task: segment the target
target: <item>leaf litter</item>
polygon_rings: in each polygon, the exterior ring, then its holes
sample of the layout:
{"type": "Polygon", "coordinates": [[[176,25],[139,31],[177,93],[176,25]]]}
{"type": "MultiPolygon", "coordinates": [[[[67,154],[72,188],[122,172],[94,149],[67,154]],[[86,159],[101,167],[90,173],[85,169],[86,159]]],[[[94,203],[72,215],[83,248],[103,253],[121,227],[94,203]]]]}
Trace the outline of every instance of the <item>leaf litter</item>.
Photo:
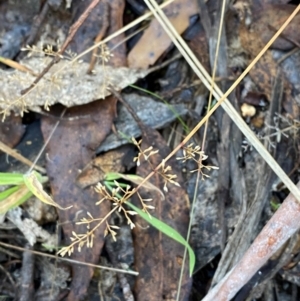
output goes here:
{"type": "MultiPolygon", "coordinates": [[[[138,79],[143,78],[149,73],[149,70],[144,70],[132,69],[125,67],[115,67],[105,66],[105,73],[101,65],[96,65],[93,74],[86,74],[89,66],[88,63],[80,62],[72,63],[68,61],[60,61],[44,77],[35,89],[24,95],[20,95],[20,92],[26,88],[34,81],[35,77],[31,75],[18,71],[8,71],[0,70],[0,76],[2,80],[3,87],[0,93],[0,108],[3,110],[14,110],[18,113],[22,107],[40,112],[40,107],[48,107],[58,103],[65,105],[67,107],[86,104],[98,99],[102,99],[112,94],[107,88],[111,85],[119,91],[131,84],[135,83],[138,79]]],[[[50,62],[51,58],[38,58],[34,57],[22,62],[28,67],[38,73],[50,62]]]]}
{"type": "MultiPolygon", "coordinates": [[[[288,193],[283,189],[274,191],[274,187],[280,187],[274,176],[266,177],[270,172],[247,143],[243,140],[243,146],[240,146],[237,130],[217,112],[216,120],[212,118],[209,126],[210,135],[208,151],[209,159],[214,162],[218,159],[220,166],[220,173],[231,179],[226,187],[227,191],[221,199],[225,199],[225,210],[221,210],[215,202],[216,185],[221,193],[222,189],[222,182],[216,183],[216,179],[218,172],[214,171],[211,178],[206,181],[196,198],[197,208],[197,213],[192,222],[194,232],[192,236],[192,244],[196,250],[198,271],[193,278],[194,286],[190,289],[191,280],[186,278],[185,294],[195,301],[207,294],[203,282],[207,288],[211,281],[216,284],[242,255],[265,222],[272,214],[269,202],[271,198],[280,203],[288,193]],[[225,230],[228,234],[228,240],[220,262],[217,258],[220,253],[220,217],[227,221],[225,230]],[[209,276],[201,280],[202,275],[209,275],[215,273],[214,279],[209,276]],[[218,137],[210,134],[219,130],[218,137]],[[218,265],[217,272],[211,268],[218,265]],[[217,147],[215,141],[221,141],[217,147]],[[225,155],[225,149],[230,151],[225,155]],[[256,185],[259,178],[260,184],[256,185]],[[235,234],[231,235],[236,228],[235,234]]],[[[68,106],[87,104],[110,93],[106,88],[108,82],[112,80],[115,90],[120,90],[140,78],[144,78],[149,70],[142,71],[119,68],[122,72],[117,70],[115,75],[112,67],[105,66],[107,73],[103,75],[103,69],[101,65],[96,65],[96,74],[86,75],[89,65],[85,63],[61,61],[41,80],[40,84],[27,95],[21,96],[20,91],[32,83],[34,76],[14,71],[0,71],[0,76],[4,81],[4,92],[2,92],[0,105],[2,110],[10,108],[15,109],[18,113],[24,107],[37,111],[42,107],[58,103],[68,106]],[[55,70],[62,69],[62,73],[54,74],[55,70]],[[112,74],[112,78],[108,78],[107,74],[112,74]],[[72,87],[72,79],[76,86],[72,87]]],[[[281,82],[276,80],[278,73],[278,54],[267,54],[257,67],[251,71],[252,86],[250,92],[256,95],[264,94],[269,103],[264,109],[254,104],[256,114],[252,117],[248,116],[247,121],[264,141],[268,142],[271,148],[276,148],[275,156],[286,172],[290,172],[296,183],[299,176],[297,170],[297,139],[297,123],[299,119],[297,99],[294,88],[297,88],[297,76],[293,75],[294,81],[289,76],[293,72],[297,74],[298,67],[296,63],[291,63],[288,68],[286,63],[294,57],[297,63],[297,54],[292,54],[281,62],[282,68],[281,82]],[[274,99],[274,92],[280,102],[276,104],[275,112],[271,109],[274,99]],[[281,100],[281,94],[275,91],[281,85],[285,97],[281,100]],[[286,136],[280,132],[286,129],[286,136]],[[274,137],[279,140],[275,144],[274,137]],[[270,120],[268,113],[272,116],[270,120]],[[260,121],[255,122],[255,118],[260,121]]],[[[123,123],[118,123],[123,109],[120,109],[116,124],[117,132],[111,135],[113,142],[106,144],[94,141],[88,137],[81,137],[80,132],[90,135],[90,120],[78,119],[81,126],[78,131],[74,121],[60,120],[64,123],[60,130],[68,132],[72,137],[71,143],[64,134],[58,137],[49,147],[48,167],[51,174],[52,190],[55,201],[60,201],[59,190],[70,186],[69,181],[73,181],[72,192],[66,199],[76,201],[78,208],[81,200],[77,200],[76,195],[81,194],[77,189],[78,173],[88,165],[101,170],[97,175],[101,179],[108,170],[101,168],[107,163],[114,166],[114,158],[118,166],[123,157],[117,153],[111,162],[101,162],[94,161],[94,149],[103,152],[128,142],[124,136],[137,136],[141,135],[137,125],[126,127],[129,122],[129,118],[125,117],[123,123]],[[55,149],[59,145],[70,158],[66,158],[55,149]],[[60,179],[59,170],[64,170],[65,176],[60,179]],[[68,164],[63,161],[72,162],[68,168],[60,168],[68,164]],[[72,158],[76,148],[78,154],[72,158]],[[74,146],[81,143],[80,149],[74,146]],[[121,138],[122,129],[125,135],[121,138]],[[59,179],[53,182],[56,175],[59,179]]],[[[160,271],[175,258],[170,255],[179,246],[176,246],[164,256],[157,258],[161,265],[157,267],[156,262],[147,265],[151,259],[165,248],[164,241],[156,240],[156,231],[135,227],[135,241],[136,249],[135,260],[141,274],[137,279],[136,288],[137,300],[144,300],[145,292],[143,282],[151,272],[151,281],[157,283],[157,287],[148,290],[147,296],[158,296],[155,300],[159,300],[167,295],[172,301],[178,288],[173,284],[177,282],[177,278],[168,277],[160,271]],[[149,252],[150,248],[151,244],[155,245],[154,251],[149,252]],[[153,235],[154,242],[150,241],[153,235]],[[172,279],[171,283],[165,284],[172,279]]],[[[260,9],[261,14],[253,14],[252,31],[247,27],[242,29],[242,33],[235,30],[227,30],[228,47],[222,50],[227,51],[239,50],[230,58],[235,57],[235,63],[239,60],[242,64],[235,64],[233,60],[228,63],[232,69],[233,73],[248,64],[249,60],[253,59],[268,38],[281,24],[288,15],[289,8],[285,5],[274,4],[278,7],[270,5],[264,9],[260,9]],[[241,39],[244,50],[240,45],[234,49],[231,36],[233,31],[241,39]],[[278,19],[276,11],[281,13],[278,19]]],[[[264,268],[262,277],[257,274],[243,289],[236,298],[242,298],[243,294],[255,298],[261,297],[263,301],[271,299],[265,283],[275,285],[280,298],[287,292],[284,285],[299,284],[299,278],[292,275],[297,273],[297,257],[290,262],[291,254],[286,248],[283,255],[274,256],[264,268]],[[286,276],[286,280],[279,280],[275,277],[276,273],[286,276]],[[284,257],[288,263],[283,265],[284,257]]],[[[152,106],[140,117],[144,123],[153,128],[165,128],[167,124],[177,118],[166,113],[168,109],[153,102],[152,106]],[[143,116],[152,112],[159,112],[161,117],[148,122],[143,116]]],[[[177,204],[177,195],[186,194],[184,181],[188,182],[189,194],[193,196],[193,177],[187,176],[188,172],[184,171],[185,180],[181,179],[180,171],[177,175],[181,188],[175,186],[171,188],[167,185],[169,198],[157,205],[164,207],[167,203],[177,204]]],[[[140,66],[148,66],[159,60],[164,60],[167,46],[163,45],[163,50],[154,49],[155,55],[151,57],[151,50],[141,51],[134,47],[131,52],[143,58],[135,61],[140,66]]],[[[175,212],[161,210],[157,214],[166,215],[165,220],[176,227],[180,227],[182,233],[186,232],[187,222],[175,223],[179,209],[175,212]]],[[[167,148],[165,142],[153,129],[148,143],[143,139],[143,149],[152,146],[152,142],[164,152],[167,148]]],[[[35,72],[39,72],[47,63],[47,58],[38,58],[23,59],[24,64],[32,68],[35,72]]],[[[291,36],[287,30],[280,43],[285,47],[292,47],[297,44],[298,35],[293,35],[295,31],[292,27],[291,36]]],[[[69,212],[70,216],[66,216],[59,210],[60,222],[64,217],[69,223],[63,226],[66,233],[70,233],[74,223],[74,212],[69,212]]],[[[173,134],[172,130],[162,129],[161,133],[172,144],[180,135],[180,131],[173,134]]],[[[74,297],[75,285],[79,281],[82,269],[74,269],[72,289],[69,298],[74,297]]],[[[86,281],[78,286],[81,296],[86,291],[91,275],[89,269],[85,269],[86,281]]],[[[156,174],[152,179],[157,187],[163,190],[166,184],[156,174]]],[[[296,235],[289,244],[294,255],[299,251],[296,235]]],[[[187,109],[183,106],[173,105],[180,116],[186,116],[187,109]]],[[[145,176],[152,170],[144,168],[143,162],[137,172],[145,176]]],[[[206,3],[209,13],[218,11],[210,1],[206,3]]],[[[206,58],[204,63],[209,65],[208,58],[208,50],[205,49],[199,56],[206,58]]],[[[142,108],[152,101],[145,97],[141,103],[142,108]]],[[[133,108],[141,96],[136,94],[132,101],[133,108]]],[[[57,119],[53,118],[51,123],[48,119],[49,127],[45,132],[49,133],[51,127],[57,119]]],[[[181,264],[181,258],[177,256],[174,268],[177,274],[176,266],[181,264]]],[[[162,158],[150,157],[157,165],[164,156],[162,158]]],[[[111,120],[105,129],[105,137],[110,130],[111,120]]],[[[84,105],[77,112],[79,118],[85,109],[84,105]]],[[[172,88],[178,90],[182,82],[177,80],[177,84],[172,88]]],[[[206,93],[198,90],[202,99],[206,99],[206,93]]],[[[241,105],[240,101],[232,99],[238,109],[241,105]]],[[[89,111],[88,115],[94,123],[96,118],[89,111]]],[[[247,10],[247,5],[238,1],[239,5],[247,10]]],[[[173,74],[180,75],[182,69],[177,69],[173,74]]],[[[194,117],[186,119],[192,126],[194,117]]],[[[144,39],[149,39],[150,34],[145,32],[144,39]]],[[[154,29],[151,40],[156,41],[154,29]]],[[[203,104],[197,113],[202,114],[203,104]]],[[[200,129],[199,136],[203,138],[203,133],[200,129]]],[[[130,57],[133,65],[135,56],[130,57]]],[[[214,39],[213,35],[208,35],[209,39],[214,39]]],[[[237,90],[236,96],[239,100],[240,96],[237,90]]],[[[125,239],[131,242],[128,234],[125,239]]],[[[139,225],[148,226],[141,221],[139,225]]],[[[123,94],[129,100],[131,96],[123,94]]],[[[172,164],[172,170],[178,171],[172,164]]],[[[114,265],[118,261],[111,259],[114,265]]],[[[194,7],[195,15],[198,8],[194,7]]],[[[221,81],[227,80],[222,76],[221,81]]],[[[150,43],[143,43],[148,47],[150,43]]],[[[74,115],[67,114],[67,118],[74,115]]],[[[160,197],[158,193],[156,203],[160,197]]],[[[186,12],[178,11],[184,15],[186,12]]],[[[279,55],[285,56],[286,52],[279,55]]],[[[190,106],[189,111],[194,111],[190,106]]],[[[42,118],[45,123],[47,118],[42,118]]],[[[273,243],[272,238],[268,243],[273,243]]],[[[250,257],[255,259],[255,254],[250,257]]]]}

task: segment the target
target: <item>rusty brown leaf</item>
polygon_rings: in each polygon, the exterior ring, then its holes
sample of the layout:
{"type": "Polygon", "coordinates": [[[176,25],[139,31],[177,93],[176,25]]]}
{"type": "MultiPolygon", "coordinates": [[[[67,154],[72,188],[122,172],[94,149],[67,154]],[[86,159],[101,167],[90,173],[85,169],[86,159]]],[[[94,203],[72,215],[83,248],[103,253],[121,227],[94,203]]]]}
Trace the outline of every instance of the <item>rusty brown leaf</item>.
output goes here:
{"type": "MultiPolygon", "coordinates": [[[[178,289],[179,277],[182,265],[183,246],[163,235],[162,233],[151,227],[141,218],[137,216],[136,221],[138,226],[134,228],[135,266],[139,272],[136,282],[135,289],[137,300],[176,300],[178,289]]],[[[152,204],[155,208],[154,216],[171,226],[184,237],[186,236],[189,220],[189,201],[186,192],[182,187],[183,183],[182,175],[176,164],[176,159],[171,159],[168,163],[172,168],[172,173],[177,176],[176,181],[182,186],[177,186],[173,184],[168,184],[168,192],[163,201],[161,195],[157,192],[153,192],[149,195],[142,187],[140,190],[142,197],[154,199],[152,204]]],[[[159,149],[159,154],[155,154],[149,158],[152,166],[156,166],[169,154],[170,150],[166,143],[157,131],[153,130],[144,130],[143,135],[142,150],[151,146],[155,149],[159,149]]],[[[188,268],[185,268],[181,290],[181,296],[180,300],[184,300],[189,294],[191,281],[188,275],[188,268]]],[[[137,174],[145,178],[152,170],[148,162],[144,161],[137,169],[137,174]]],[[[149,181],[163,191],[164,182],[159,174],[155,174],[149,181]]],[[[139,206],[137,199],[137,206],[139,206]]]]}
{"type": "MultiPolygon", "coordinates": [[[[93,212],[94,217],[100,217],[106,215],[110,209],[106,202],[97,207],[95,204],[99,197],[92,188],[86,189],[82,189],[77,185],[76,180],[80,172],[92,159],[96,148],[111,130],[112,122],[115,115],[116,100],[112,97],[109,97],[104,100],[100,100],[84,106],[76,107],[69,109],[66,117],[83,116],[76,120],[61,120],[47,147],[48,160],[47,163],[47,170],[50,181],[53,198],[62,207],[73,205],[70,210],[63,211],[59,210],[59,221],[62,226],[65,237],[65,244],[69,244],[73,231],[79,234],[86,232],[86,226],[82,225],[76,225],[76,221],[82,217],[85,217],[86,212],[93,212]]],[[[71,301],[78,300],[85,294],[91,278],[93,274],[93,269],[89,267],[79,266],[72,266],[73,274],[70,293],[67,300],[71,301]]],[[[103,246],[104,240],[103,232],[105,226],[99,228],[95,234],[95,239],[93,248],[89,248],[83,247],[80,253],[76,249],[72,256],[75,259],[85,262],[97,263],[99,255],[103,246]]],[[[43,116],[42,121],[42,130],[45,141],[46,140],[57,120],[49,117],[43,116]]]]}
{"type": "MultiPolygon", "coordinates": [[[[266,44],[272,37],[275,33],[291,14],[295,8],[295,5],[281,4],[265,4],[262,8],[258,9],[254,5],[253,13],[253,17],[251,29],[255,31],[261,37],[262,41],[266,44]]],[[[295,43],[300,44],[300,36],[298,31],[300,23],[300,15],[298,14],[293,19],[287,28],[283,32],[281,36],[275,41],[271,47],[273,49],[285,50],[286,51],[291,49],[296,46],[295,43]]]]}
{"type": "Polygon", "coordinates": [[[134,154],[133,145],[126,145],[114,150],[110,151],[102,154],[91,161],[82,171],[78,177],[77,180],[78,185],[82,188],[85,188],[91,185],[94,185],[101,181],[103,181],[106,174],[113,171],[123,173],[127,167],[129,169],[135,165],[133,161],[134,154]]]}
{"type": "MultiPolygon", "coordinates": [[[[249,73],[252,79],[255,83],[261,92],[265,94],[268,100],[272,99],[271,98],[272,92],[274,82],[279,73],[283,82],[285,98],[284,99],[283,105],[285,109],[293,118],[297,118],[299,113],[299,109],[297,104],[292,94],[292,87],[285,77],[280,67],[272,57],[272,54],[269,50],[253,67],[249,73]]],[[[249,57],[249,63],[253,60],[265,44],[261,36],[261,32],[256,25],[256,23],[252,23],[250,28],[246,26],[244,20],[240,24],[239,32],[241,43],[244,50],[248,53],[249,57]]]]}
{"type": "MultiPolygon", "coordinates": [[[[130,52],[128,56],[128,63],[129,67],[134,68],[141,68],[146,69],[149,65],[153,65],[157,60],[166,50],[171,44],[171,40],[167,34],[156,19],[154,18],[151,22],[149,27],[135,46],[130,52]]],[[[197,2],[194,0],[176,0],[167,7],[164,11],[168,17],[169,20],[175,28],[179,34],[183,33],[189,25],[189,18],[193,15],[197,14],[198,10],[197,2]]]]}

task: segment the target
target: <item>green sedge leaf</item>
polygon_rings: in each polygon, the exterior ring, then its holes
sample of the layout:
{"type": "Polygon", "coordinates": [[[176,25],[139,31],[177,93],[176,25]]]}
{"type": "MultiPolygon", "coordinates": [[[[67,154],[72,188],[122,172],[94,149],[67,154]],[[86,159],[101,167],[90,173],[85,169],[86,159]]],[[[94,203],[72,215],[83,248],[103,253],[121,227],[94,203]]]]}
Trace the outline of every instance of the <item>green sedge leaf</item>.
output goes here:
{"type": "Polygon", "coordinates": [[[51,251],[52,252],[54,250],[59,250],[63,248],[64,247],[60,247],[52,245],[51,245],[44,243],[41,244],[43,248],[44,247],[47,251],[51,251]]]}
{"type": "Polygon", "coordinates": [[[187,134],[191,131],[188,126],[183,120],[179,114],[177,112],[173,106],[167,101],[157,94],[146,89],[144,89],[135,85],[131,84],[133,85],[128,85],[133,88],[144,92],[164,102],[164,103],[174,115],[182,125],[184,129],[187,134]]]}
{"type": "Polygon", "coordinates": [[[129,202],[125,202],[129,207],[135,211],[145,220],[151,225],[160,231],[174,240],[180,243],[186,247],[188,251],[189,255],[189,264],[190,276],[192,275],[195,265],[195,256],[194,252],[186,240],[174,229],[165,223],[156,218],[152,216],[151,217],[146,213],[129,202]]]}
{"type": "Polygon", "coordinates": [[[41,201],[45,203],[56,207],[62,210],[65,210],[71,208],[72,206],[65,208],[62,207],[53,200],[44,190],[42,185],[37,176],[40,174],[36,173],[37,172],[32,172],[27,174],[26,173],[23,177],[24,181],[25,184],[32,193],[41,201]]]}
{"type": "Polygon", "coordinates": [[[18,185],[23,184],[23,174],[17,173],[1,173],[0,171],[0,185],[18,185]]]}
{"type": "Polygon", "coordinates": [[[17,187],[17,190],[13,193],[9,195],[6,199],[1,201],[0,204],[0,213],[2,214],[6,212],[11,209],[20,205],[29,199],[32,195],[32,194],[25,185],[24,185],[17,187]]]}
{"type": "MultiPolygon", "coordinates": [[[[127,181],[129,181],[137,185],[140,185],[144,180],[145,179],[137,175],[130,174],[112,173],[107,173],[105,176],[105,180],[107,181],[111,181],[116,180],[121,178],[127,181]]],[[[143,188],[147,189],[150,191],[154,191],[158,192],[161,195],[163,200],[165,200],[165,197],[162,191],[154,185],[148,181],[147,181],[142,184],[143,188]]]]}
{"type": "Polygon", "coordinates": [[[19,189],[19,187],[17,186],[13,186],[15,187],[12,187],[1,192],[0,193],[0,202],[4,200],[8,197],[13,193],[19,189]]]}
{"type": "MultiPolygon", "coordinates": [[[[111,186],[112,188],[115,184],[114,181],[104,181],[104,184],[107,185],[111,186]]],[[[122,183],[118,183],[119,186],[126,189],[128,186],[128,184],[122,183]]]]}
{"type": "Polygon", "coordinates": [[[105,180],[108,181],[113,181],[121,178],[121,175],[119,173],[109,172],[111,173],[107,173],[105,176],[105,180]]]}
{"type": "Polygon", "coordinates": [[[126,139],[128,143],[132,143],[131,137],[122,132],[123,131],[118,130],[118,135],[119,133],[120,137],[125,139],[125,141],[126,139]]]}

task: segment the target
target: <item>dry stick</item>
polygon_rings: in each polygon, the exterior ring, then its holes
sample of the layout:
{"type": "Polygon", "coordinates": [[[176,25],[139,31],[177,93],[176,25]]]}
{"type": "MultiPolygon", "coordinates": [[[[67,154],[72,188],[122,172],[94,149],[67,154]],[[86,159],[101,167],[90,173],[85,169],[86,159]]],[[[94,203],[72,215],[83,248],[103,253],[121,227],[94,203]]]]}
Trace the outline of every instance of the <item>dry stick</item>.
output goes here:
{"type": "Polygon", "coordinates": [[[30,166],[30,167],[34,166],[35,169],[45,174],[46,173],[46,169],[40,166],[32,164],[34,163],[32,162],[23,156],[15,150],[6,145],[2,142],[0,140],[0,150],[13,157],[23,163],[30,166]]]}
{"type": "MultiPolygon", "coordinates": [[[[294,196],[290,193],[280,207],[268,222],[240,261],[223,279],[216,287],[214,287],[202,301],[226,301],[231,299],[251,278],[282,245],[299,229],[300,223],[300,206],[294,196]]],[[[297,186],[300,190],[300,181],[297,186]]]]}
{"type": "MultiPolygon", "coordinates": [[[[3,267],[1,263],[0,265],[0,269],[6,276],[10,282],[13,287],[17,287],[17,285],[14,280],[10,273],[9,271],[8,273],[7,267],[3,267]]],[[[11,263],[11,260],[10,261],[11,263]]]]}
{"type": "Polygon", "coordinates": [[[72,40],[78,30],[83,23],[94,8],[99,2],[99,0],[93,0],[89,6],[87,8],[81,15],[77,21],[72,25],[69,31],[69,34],[65,42],[62,47],[59,51],[57,56],[55,56],[52,60],[44,69],[29,87],[21,91],[21,94],[24,94],[30,91],[43,77],[51,68],[52,66],[60,61],[62,55],[72,40]]]}
{"type": "MultiPolygon", "coordinates": [[[[109,12],[108,3],[105,3],[104,9],[103,9],[102,13],[103,17],[104,15],[102,25],[96,37],[94,42],[97,43],[99,43],[103,38],[109,26],[109,12]]],[[[98,48],[95,48],[93,51],[90,61],[90,65],[88,70],[87,73],[92,73],[92,70],[93,72],[97,60],[98,48]]]]}
{"type": "Polygon", "coordinates": [[[42,252],[32,250],[28,250],[24,248],[5,243],[0,241],[0,245],[8,248],[17,250],[22,252],[27,251],[37,255],[46,257],[70,263],[92,267],[122,273],[128,274],[136,276],[139,274],[138,272],[127,270],[109,267],[94,264],[66,258],[62,257],[57,257],[54,255],[47,254],[42,252]]]}
{"type": "Polygon", "coordinates": [[[0,56],[0,62],[10,67],[20,71],[22,72],[26,72],[34,76],[36,76],[36,75],[33,70],[32,70],[28,67],[10,59],[0,56]]]}
{"type": "Polygon", "coordinates": [[[34,255],[31,251],[33,247],[28,244],[25,249],[23,253],[22,261],[21,278],[21,282],[19,287],[18,298],[19,301],[24,301],[31,300],[33,299],[34,291],[34,267],[35,259],[34,255]]]}
{"type": "MultiPolygon", "coordinates": [[[[196,126],[187,137],[165,158],[165,162],[172,157],[182,146],[186,144],[189,140],[221,104],[223,108],[229,115],[249,141],[256,149],[276,174],[297,199],[300,203],[300,191],[290,179],[266,149],[247,125],[239,114],[234,108],[227,98],[228,95],[232,92],[253,66],[262,56],[270,46],[286,27],[300,10],[300,4],[298,6],[268,43],[264,47],[257,56],[227,91],[225,95],[215,83],[213,94],[219,100],[209,112],[196,126]]],[[[176,31],[165,15],[153,0],[151,1],[154,7],[153,9],[148,0],[145,1],[170,37],[175,45],[185,58],[194,71],[201,79],[208,89],[211,87],[212,80],[210,76],[200,63],[184,41],[176,31]],[[158,11],[160,15],[156,12],[158,11]]],[[[148,180],[162,165],[162,162],[155,170],[155,171],[147,176],[144,180],[148,180]]]]}
{"type": "MultiPolygon", "coordinates": [[[[37,162],[43,153],[50,141],[59,124],[60,124],[60,120],[58,120],[51,131],[49,135],[49,136],[40,150],[34,161],[31,166],[27,173],[28,175],[32,170],[34,168],[35,168],[37,162]]],[[[62,118],[67,110],[65,107],[61,114],[61,116],[62,118]]]]}
{"type": "Polygon", "coordinates": [[[288,52],[279,59],[277,61],[278,66],[280,64],[290,56],[298,52],[300,50],[298,49],[300,48],[296,47],[294,48],[290,51],[288,52]]]}

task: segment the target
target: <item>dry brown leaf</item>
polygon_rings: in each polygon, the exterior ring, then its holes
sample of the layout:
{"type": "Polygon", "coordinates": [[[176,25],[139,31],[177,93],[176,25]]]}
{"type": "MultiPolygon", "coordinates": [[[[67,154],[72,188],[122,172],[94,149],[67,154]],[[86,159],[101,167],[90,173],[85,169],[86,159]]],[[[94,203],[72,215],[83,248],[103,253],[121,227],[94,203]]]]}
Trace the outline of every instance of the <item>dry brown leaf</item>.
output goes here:
{"type": "MultiPolygon", "coordinates": [[[[62,211],[58,210],[59,219],[66,238],[66,244],[70,244],[73,231],[79,234],[86,233],[86,225],[77,225],[76,221],[86,216],[86,212],[92,212],[96,218],[104,216],[109,212],[110,208],[109,203],[102,203],[100,207],[95,205],[100,196],[95,192],[93,188],[81,189],[77,184],[77,177],[79,173],[92,159],[96,148],[110,131],[115,113],[116,100],[112,97],[107,98],[84,106],[80,106],[69,109],[66,117],[82,115],[89,115],[89,119],[79,119],[75,122],[65,121],[61,121],[51,139],[47,147],[48,158],[47,165],[47,170],[50,182],[53,198],[60,206],[65,207],[65,204],[74,205],[70,210],[62,211]]],[[[74,265],[70,293],[67,300],[80,300],[86,292],[90,280],[93,274],[93,269],[89,267],[74,265]]],[[[103,246],[104,240],[103,236],[105,225],[99,227],[95,233],[93,248],[88,248],[84,245],[79,253],[77,247],[72,254],[73,258],[85,262],[96,263],[103,246]]],[[[42,130],[45,140],[48,138],[56,122],[55,119],[43,116],[42,121],[42,130]]]]}
{"type": "MultiPolygon", "coordinates": [[[[107,66],[103,69],[100,65],[95,65],[95,74],[91,75],[86,74],[89,64],[84,62],[80,63],[77,62],[73,64],[67,61],[61,61],[48,72],[35,88],[31,90],[27,95],[20,96],[20,91],[28,87],[35,79],[32,75],[23,73],[19,71],[8,71],[0,70],[1,85],[2,87],[0,94],[0,109],[12,109],[17,110],[24,105],[28,108],[33,108],[39,111],[39,106],[52,105],[56,103],[60,103],[68,107],[90,103],[94,100],[104,98],[112,93],[107,89],[109,85],[113,86],[115,90],[121,90],[149,73],[149,70],[139,70],[122,67],[118,68],[107,66]]],[[[39,74],[45,66],[49,63],[50,58],[39,58],[35,57],[23,61],[22,63],[32,69],[39,74]]]]}
{"type": "MultiPolygon", "coordinates": [[[[158,231],[152,227],[148,227],[148,223],[138,216],[136,216],[136,223],[142,226],[134,228],[135,266],[139,272],[135,286],[135,292],[137,300],[145,300],[145,295],[147,300],[175,300],[178,292],[178,282],[182,264],[183,246],[172,240],[164,236],[158,231]]],[[[172,174],[177,175],[176,180],[182,187],[168,183],[168,192],[165,197],[165,201],[162,201],[161,195],[153,191],[149,194],[142,186],[139,192],[144,199],[153,198],[152,204],[155,208],[155,212],[151,214],[175,229],[185,238],[189,220],[189,201],[186,191],[182,188],[183,184],[182,174],[178,167],[176,160],[173,157],[167,164],[172,167],[172,174]]],[[[157,131],[144,128],[143,134],[142,149],[146,149],[151,146],[160,152],[148,158],[152,166],[157,166],[170,151],[166,143],[157,131]]],[[[187,264],[186,262],[182,282],[181,292],[179,300],[185,300],[190,293],[191,278],[188,275],[187,264]]],[[[148,161],[143,161],[137,168],[137,174],[145,178],[152,170],[148,161]]],[[[149,181],[160,189],[163,189],[164,183],[163,179],[157,172],[149,181]]],[[[139,204],[138,200],[135,201],[139,204]]]]}
{"type": "MultiPolygon", "coordinates": [[[[258,9],[254,6],[253,14],[252,27],[253,30],[258,33],[262,40],[266,44],[270,40],[275,33],[291,14],[294,11],[295,7],[294,5],[282,4],[267,4],[263,6],[263,9],[258,9]]],[[[300,16],[298,13],[293,19],[287,28],[283,32],[281,36],[277,39],[272,46],[273,49],[287,50],[291,50],[295,45],[293,42],[300,44],[299,26],[300,24],[300,16]]]]}
{"type": "Polygon", "coordinates": [[[104,180],[106,174],[115,171],[122,173],[128,168],[129,169],[135,166],[133,160],[135,152],[132,145],[125,145],[117,149],[106,152],[95,158],[89,163],[86,165],[80,174],[77,179],[77,183],[81,188],[85,188],[89,186],[94,185],[104,180]]]}
{"type": "MultiPolygon", "coordinates": [[[[298,118],[299,110],[298,106],[292,95],[292,88],[290,83],[288,82],[277,63],[272,57],[272,53],[269,51],[264,54],[264,55],[252,68],[249,73],[252,79],[258,87],[260,91],[266,95],[268,100],[270,100],[272,95],[273,85],[275,79],[279,73],[283,82],[284,88],[285,99],[283,105],[286,111],[294,118],[298,118]]],[[[239,30],[239,34],[242,46],[248,54],[250,59],[249,62],[256,57],[259,52],[264,46],[264,42],[261,36],[260,32],[255,24],[251,24],[251,28],[245,25],[245,20],[242,20],[239,30]]]]}
{"type": "MultiPolygon", "coordinates": [[[[166,50],[172,43],[168,35],[155,18],[151,22],[150,26],[145,32],[142,37],[131,51],[128,56],[128,65],[132,68],[142,68],[146,69],[149,65],[153,65],[157,60],[166,50]]],[[[164,10],[170,21],[180,35],[188,28],[189,24],[189,20],[191,16],[198,13],[198,8],[196,0],[177,0],[172,3],[166,8],[164,10]]]]}

